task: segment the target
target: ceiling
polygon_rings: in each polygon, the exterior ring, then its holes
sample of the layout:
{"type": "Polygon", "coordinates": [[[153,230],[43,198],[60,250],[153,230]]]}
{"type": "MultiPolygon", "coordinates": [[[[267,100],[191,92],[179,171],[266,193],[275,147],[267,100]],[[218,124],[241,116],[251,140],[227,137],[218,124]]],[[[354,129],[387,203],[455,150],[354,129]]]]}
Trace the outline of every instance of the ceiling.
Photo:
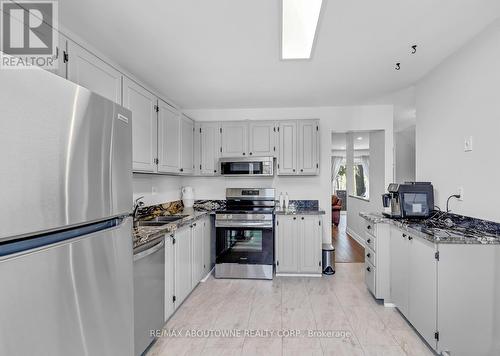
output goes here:
{"type": "Polygon", "coordinates": [[[149,85],[184,108],[294,107],[305,106],[359,104],[378,96],[408,87],[500,15],[500,0],[325,0],[318,28],[317,39],[311,60],[293,61],[280,61],[280,0],[143,0],[59,0],[60,23],[149,85]],[[419,44],[416,55],[410,54],[412,44],[419,44]],[[394,71],[395,62],[401,62],[401,71],[394,71]]]}

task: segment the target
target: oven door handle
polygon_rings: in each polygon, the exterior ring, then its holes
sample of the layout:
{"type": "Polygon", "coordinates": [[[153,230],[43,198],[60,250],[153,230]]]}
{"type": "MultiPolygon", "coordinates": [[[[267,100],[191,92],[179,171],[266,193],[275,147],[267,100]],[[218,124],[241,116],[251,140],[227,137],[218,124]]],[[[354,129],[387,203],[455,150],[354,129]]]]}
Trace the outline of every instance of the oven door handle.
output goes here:
{"type": "Polygon", "coordinates": [[[274,227],[273,226],[272,222],[244,222],[226,221],[228,222],[221,221],[217,221],[216,219],[215,226],[216,227],[238,228],[252,227],[259,228],[268,228],[272,229],[274,227]]]}

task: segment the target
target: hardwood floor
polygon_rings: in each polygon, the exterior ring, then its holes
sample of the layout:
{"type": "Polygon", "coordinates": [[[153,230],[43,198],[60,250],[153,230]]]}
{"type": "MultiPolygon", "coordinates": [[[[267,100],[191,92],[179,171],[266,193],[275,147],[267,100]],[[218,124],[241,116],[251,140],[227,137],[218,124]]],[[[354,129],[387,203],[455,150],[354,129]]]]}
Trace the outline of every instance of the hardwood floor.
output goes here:
{"type": "Polygon", "coordinates": [[[341,215],[340,222],[338,227],[332,224],[332,243],[335,248],[336,262],[345,263],[349,263],[364,262],[364,249],[362,246],[346,233],[346,215],[341,215]]]}

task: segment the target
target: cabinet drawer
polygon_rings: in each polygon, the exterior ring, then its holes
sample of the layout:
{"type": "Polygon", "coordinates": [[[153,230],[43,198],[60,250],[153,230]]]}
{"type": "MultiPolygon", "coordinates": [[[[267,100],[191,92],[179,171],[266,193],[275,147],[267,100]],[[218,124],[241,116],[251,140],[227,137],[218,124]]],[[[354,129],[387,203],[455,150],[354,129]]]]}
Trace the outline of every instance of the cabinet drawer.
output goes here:
{"type": "Polygon", "coordinates": [[[365,220],[364,228],[366,233],[373,235],[371,236],[376,236],[376,224],[373,223],[367,220],[365,220]]]}
{"type": "Polygon", "coordinates": [[[376,262],[375,256],[376,256],[375,252],[371,249],[367,247],[365,250],[365,259],[370,262],[373,266],[376,266],[376,262]]]}
{"type": "Polygon", "coordinates": [[[376,267],[373,266],[369,261],[365,261],[365,283],[368,289],[375,295],[376,293],[375,287],[376,285],[376,267]]]}
{"type": "Polygon", "coordinates": [[[376,238],[372,235],[368,233],[366,233],[365,236],[366,246],[370,248],[372,251],[376,251],[376,238]]]}

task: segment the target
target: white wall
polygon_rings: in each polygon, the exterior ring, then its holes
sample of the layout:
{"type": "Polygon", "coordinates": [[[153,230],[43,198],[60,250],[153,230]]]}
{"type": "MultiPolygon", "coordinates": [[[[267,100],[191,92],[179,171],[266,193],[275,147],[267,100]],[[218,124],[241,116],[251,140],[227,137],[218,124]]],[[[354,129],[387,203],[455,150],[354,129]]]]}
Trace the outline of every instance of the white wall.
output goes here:
{"type": "Polygon", "coordinates": [[[328,107],[236,109],[188,110],[186,114],[196,120],[205,121],[222,121],[252,119],[257,120],[302,119],[320,119],[320,175],[311,177],[280,177],[255,179],[215,177],[204,178],[196,177],[183,179],[183,185],[193,185],[197,199],[224,199],[226,187],[247,186],[257,185],[265,187],[274,187],[279,192],[288,192],[290,199],[312,199],[319,200],[320,207],[326,211],[325,223],[323,225],[324,240],[328,241],[331,235],[331,207],[331,165],[330,156],[332,131],[356,131],[385,130],[385,161],[389,164],[385,165],[385,185],[392,181],[393,147],[393,108],[389,105],[378,105],[374,106],[328,107]]]}
{"type": "Polygon", "coordinates": [[[394,133],[394,147],[395,169],[395,182],[400,183],[407,181],[415,181],[416,172],[415,174],[416,165],[415,158],[416,149],[415,145],[416,139],[416,131],[414,125],[394,133]]]}
{"type": "Polygon", "coordinates": [[[144,196],[143,200],[146,206],[158,204],[178,200],[181,198],[182,177],[176,176],[157,175],[147,174],[141,174],[133,173],[133,198],[134,200],[141,196],[144,196]]]}
{"type": "Polygon", "coordinates": [[[449,206],[456,213],[500,222],[500,210],[498,206],[500,195],[500,166],[499,162],[500,144],[500,20],[497,20],[461,49],[443,62],[417,84],[417,109],[416,146],[417,180],[432,181],[435,187],[436,203],[443,209],[449,195],[457,193],[458,186],[464,188],[464,202],[452,201],[449,206]],[[473,152],[464,152],[464,137],[473,135],[473,152]]]}
{"type": "MultiPolygon", "coordinates": [[[[360,199],[348,195],[347,212],[347,232],[359,241],[363,240],[364,226],[364,220],[359,215],[360,212],[378,212],[382,211],[382,203],[381,196],[384,192],[386,187],[385,167],[386,157],[384,150],[386,149],[385,145],[386,135],[384,131],[375,131],[370,132],[369,163],[369,200],[360,199]]],[[[347,166],[352,168],[347,169],[347,187],[348,193],[353,191],[353,172],[352,170],[354,154],[352,136],[357,136],[349,132],[347,143],[347,166]]]]}

